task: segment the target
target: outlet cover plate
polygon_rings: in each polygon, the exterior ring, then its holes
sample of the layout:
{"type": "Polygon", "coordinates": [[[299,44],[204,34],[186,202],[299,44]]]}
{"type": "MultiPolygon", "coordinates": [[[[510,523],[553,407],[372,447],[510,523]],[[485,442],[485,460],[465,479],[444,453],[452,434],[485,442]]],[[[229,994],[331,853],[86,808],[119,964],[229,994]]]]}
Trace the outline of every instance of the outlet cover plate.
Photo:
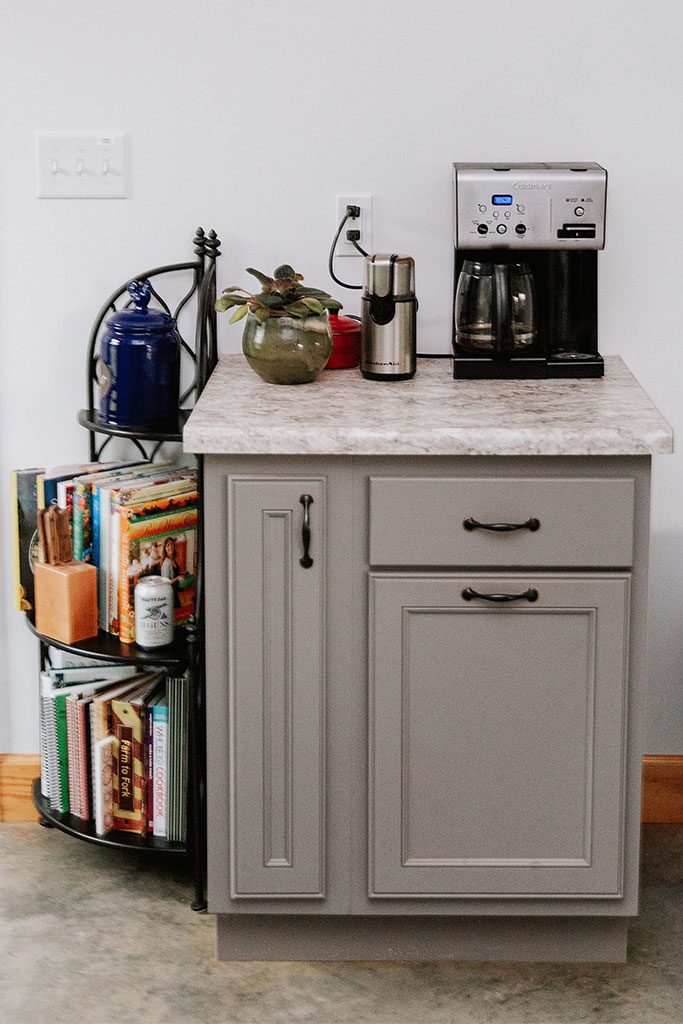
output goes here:
{"type": "Polygon", "coordinates": [[[346,240],[346,230],[351,229],[360,230],[361,234],[358,244],[369,253],[373,253],[373,194],[335,194],[335,231],[345,214],[347,205],[356,205],[360,207],[361,213],[360,218],[350,219],[345,224],[336,247],[336,255],[341,256],[362,258],[351,242],[346,240]]]}
{"type": "Polygon", "coordinates": [[[122,132],[90,131],[36,131],[35,136],[36,184],[38,198],[127,198],[127,135],[122,132]]]}

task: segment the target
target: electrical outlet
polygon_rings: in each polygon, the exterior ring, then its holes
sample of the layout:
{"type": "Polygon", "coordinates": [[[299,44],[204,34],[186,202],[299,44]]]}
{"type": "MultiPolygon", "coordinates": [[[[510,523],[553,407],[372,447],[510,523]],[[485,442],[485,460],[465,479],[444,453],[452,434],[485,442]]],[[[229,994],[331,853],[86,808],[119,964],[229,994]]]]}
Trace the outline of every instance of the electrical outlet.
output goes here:
{"type": "Polygon", "coordinates": [[[345,215],[347,205],[355,205],[360,207],[360,218],[348,218],[342,230],[336,249],[336,256],[358,257],[362,256],[353,245],[346,238],[346,231],[352,229],[360,231],[359,245],[368,252],[372,254],[372,212],[373,198],[372,194],[353,195],[337,194],[335,198],[335,230],[345,215]]]}

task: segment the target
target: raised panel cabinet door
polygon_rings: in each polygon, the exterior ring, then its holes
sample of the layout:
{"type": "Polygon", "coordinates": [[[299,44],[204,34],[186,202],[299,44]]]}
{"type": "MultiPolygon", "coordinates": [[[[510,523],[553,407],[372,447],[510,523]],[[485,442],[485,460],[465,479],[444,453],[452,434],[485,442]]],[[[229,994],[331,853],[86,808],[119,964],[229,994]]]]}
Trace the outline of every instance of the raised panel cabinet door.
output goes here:
{"type": "Polygon", "coordinates": [[[629,588],[629,575],[422,574],[372,574],[370,580],[370,779],[369,896],[374,897],[620,897],[623,887],[623,794],[629,588]]]}
{"type": "Polygon", "coordinates": [[[325,831],[325,489],[323,479],[274,479],[230,477],[228,481],[229,591],[230,621],[229,668],[230,704],[230,882],[232,898],[287,897],[320,898],[324,897],[325,831]]]}

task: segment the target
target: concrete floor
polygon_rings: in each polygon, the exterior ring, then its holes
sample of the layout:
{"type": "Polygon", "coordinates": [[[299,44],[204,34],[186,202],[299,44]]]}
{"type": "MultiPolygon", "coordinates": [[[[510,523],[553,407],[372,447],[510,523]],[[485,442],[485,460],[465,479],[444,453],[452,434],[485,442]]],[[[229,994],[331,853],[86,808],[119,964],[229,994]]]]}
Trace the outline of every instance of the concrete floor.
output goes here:
{"type": "Polygon", "coordinates": [[[385,963],[348,964],[220,963],[214,959],[214,925],[211,916],[193,914],[188,906],[191,889],[182,864],[161,867],[116,851],[99,849],[34,825],[0,825],[0,1021],[4,1024],[257,1024],[343,1024],[572,1024],[596,1022],[639,1024],[683,1024],[683,827],[649,826],[645,827],[642,914],[632,927],[629,962],[620,966],[475,964],[394,965],[385,963]]]}

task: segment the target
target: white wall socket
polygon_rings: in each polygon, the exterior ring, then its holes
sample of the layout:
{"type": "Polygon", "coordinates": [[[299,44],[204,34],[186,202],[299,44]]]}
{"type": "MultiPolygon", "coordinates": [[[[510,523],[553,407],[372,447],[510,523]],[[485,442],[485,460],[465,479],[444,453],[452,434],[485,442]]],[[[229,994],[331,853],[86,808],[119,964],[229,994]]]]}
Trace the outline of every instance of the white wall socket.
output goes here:
{"type": "Polygon", "coordinates": [[[80,131],[66,132],[40,131],[35,133],[36,173],[37,198],[127,198],[127,171],[126,134],[119,132],[92,132],[80,131]]]}
{"type": "Polygon", "coordinates": [[[360,230],[361,234],[358,244],[369,253],[373,253],[373,223],[372,219],[373,205],[373,194],[350,195],[346,194],[335,194],[335,232],[345,214],[347,205],[355,205],[360,207],[361,213],[360,218],[354,219],[349,218],[343,228],[336,249],[336,256],[357,257],[361,258],[361,254],[356,250],[352,243],[346,240],[346,231],[350,229],[360,230]]]}

